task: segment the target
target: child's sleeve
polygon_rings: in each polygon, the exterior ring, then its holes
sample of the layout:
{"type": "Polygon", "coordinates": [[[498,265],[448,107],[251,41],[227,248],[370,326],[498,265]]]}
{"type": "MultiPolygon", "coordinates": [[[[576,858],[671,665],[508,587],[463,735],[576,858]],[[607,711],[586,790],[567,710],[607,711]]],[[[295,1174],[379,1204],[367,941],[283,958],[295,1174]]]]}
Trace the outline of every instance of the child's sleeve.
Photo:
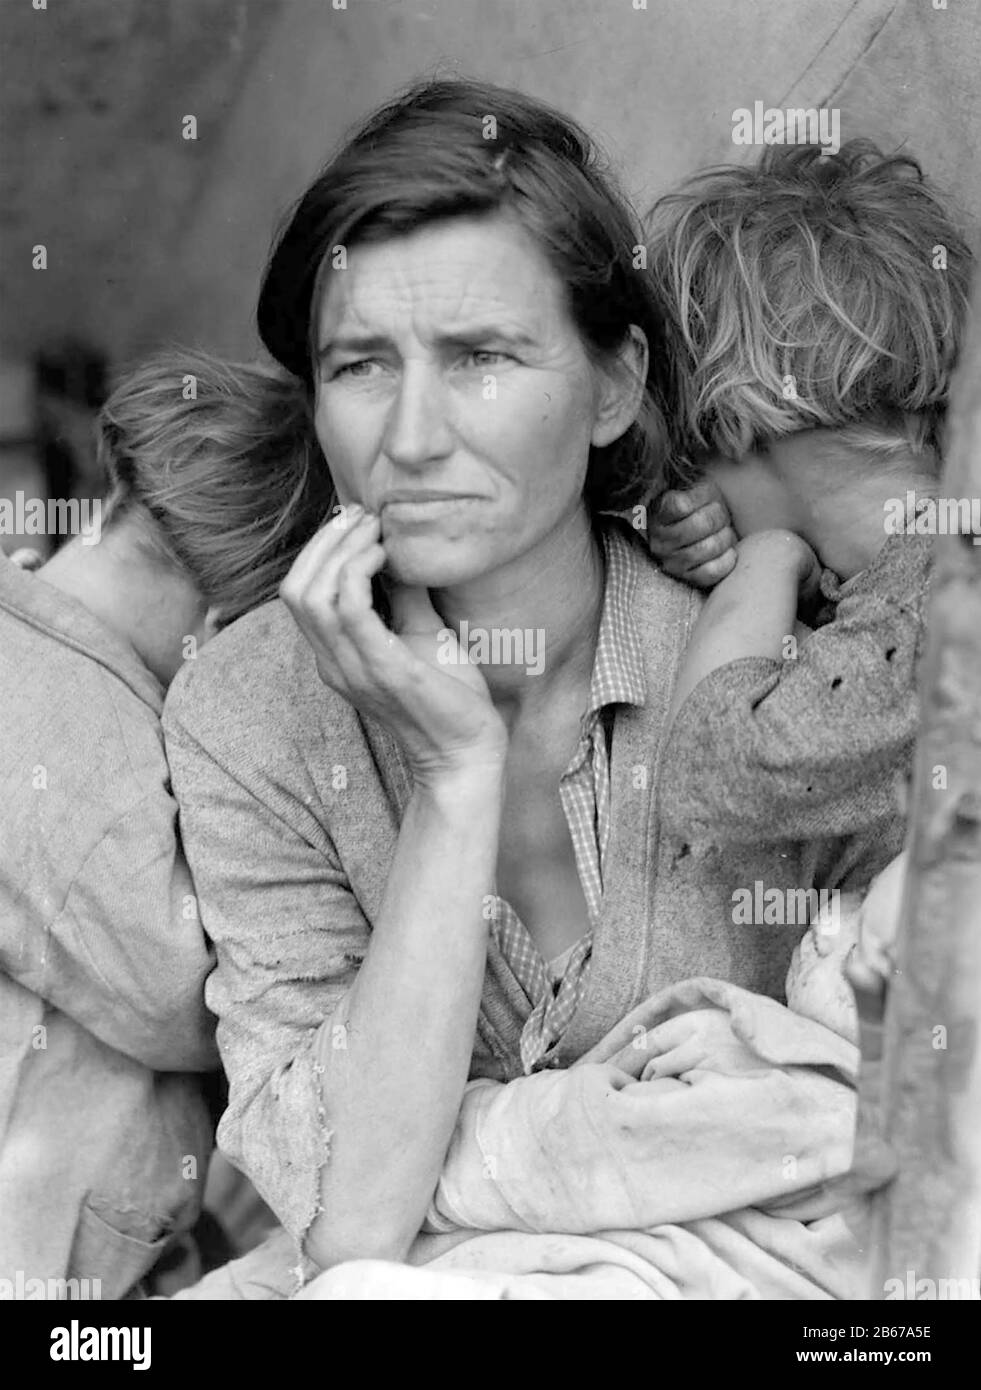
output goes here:
{"type": "Polygon", "coordinates": [[[796,659],[746,658],[719,668],[700,682],[677,713],[658,776],[661,823],[672,833],[722,844],[835,837],[868,830],[897,816],[899,783],[910,772],[918,717],[916,663],[921,648],[929,556],[919,537],[894,538],[910,550],[898,551],[890,541],[895,575],[878,564],[843,588],[834,620],[800,643],[796,659]]]}

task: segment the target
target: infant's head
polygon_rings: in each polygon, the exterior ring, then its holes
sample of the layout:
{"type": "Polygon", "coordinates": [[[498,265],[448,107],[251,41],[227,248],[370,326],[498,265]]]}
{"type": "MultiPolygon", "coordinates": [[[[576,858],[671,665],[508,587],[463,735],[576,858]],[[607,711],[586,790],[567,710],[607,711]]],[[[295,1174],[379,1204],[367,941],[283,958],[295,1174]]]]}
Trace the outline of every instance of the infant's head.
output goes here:
{"type": "Polygon", "coordinates": [[[853,988],[873,992],[881,991],[892,969],[907,857],[904,851],[876,876],[865,895],[849,892],[832,895],[795,949],[786,981],[787,1005],[793,1012],[817,1021],[852,1041],[858,1043],[858,1021],[853,988]]]}
{"type": "Polygon", "coordinates": [[[787,1003],[791,1011],[820,1023],[853,1042],[858,1042],[858,1023],[853,995],[844,972],[846,960],[858,940],[860,928],[861,895],[857,893],[833,894],[830,904],[823,902],[818,918],[809,928],[794,951],[786,982],[787,1003]]]}

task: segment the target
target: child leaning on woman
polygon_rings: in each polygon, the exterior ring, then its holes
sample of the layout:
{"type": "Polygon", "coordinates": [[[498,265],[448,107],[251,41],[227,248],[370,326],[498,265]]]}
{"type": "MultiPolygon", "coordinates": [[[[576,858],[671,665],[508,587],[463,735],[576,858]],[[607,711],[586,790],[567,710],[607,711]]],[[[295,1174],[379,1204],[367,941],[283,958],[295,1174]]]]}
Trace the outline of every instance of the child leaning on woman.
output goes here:
{"type": "Polygon", "coordinates": [[[202,991],[214,958],[197,916],[193,887],[182,851],[160,727],[164,694],[174,674],[213,632],[273,595],[294,558],[330,508],[330,482],[308,423],[302,394],[286,378],[258,368],[220,364],[198,353],[174,351],[126,375],[99,416],[99,447],[111,484],[106,523],[98,545],[78,536],[32,573],[0,557],[0,757],[4,792],[0,805],[0,1039],[0,1279],[88,1281],[91,1297],[129,1297],[160,1260],[171,1259],[197,1218],[213,1135],[203,1075],[218,1068],[213,1025],[202,991]]]}
{"type": "Polygon", "coordinates": [[[650,541],[667,572],[712,590],[699,617],[673,697],[673,723],[660,776],[662,821],[697,853],[718,844],[845,835],[900,816],[917,726],[916,668],[924,643],[924,612],[931,571],[932,537],[913,533],[888,534],[895,500],[937,494],[945,411],[967,303],[971,251],[914,159],[886,155],[858,139],[827,157],[816,147],[770,147],[755,167],[728,167],[701,174],[656,204],[650,216],[652,263],[668,310],[674,342],[676,449],[650,541]],[[800,607],[818,624],[812,632],[797,621],[800,607]]]}

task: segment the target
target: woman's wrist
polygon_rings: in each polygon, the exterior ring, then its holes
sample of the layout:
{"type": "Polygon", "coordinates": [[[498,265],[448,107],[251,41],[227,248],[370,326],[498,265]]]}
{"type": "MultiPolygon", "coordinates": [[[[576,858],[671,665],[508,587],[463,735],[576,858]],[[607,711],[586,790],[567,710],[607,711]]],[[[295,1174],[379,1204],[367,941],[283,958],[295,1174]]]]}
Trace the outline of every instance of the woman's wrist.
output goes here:
{"type": "Polygon", "coordinates": [[[489,741],[437,760],[430,760],[412,768],[414,789],[437,804],[463,807],[490,799],[498,803],[503,793],[507,748],[506,739],[489,741]]]}

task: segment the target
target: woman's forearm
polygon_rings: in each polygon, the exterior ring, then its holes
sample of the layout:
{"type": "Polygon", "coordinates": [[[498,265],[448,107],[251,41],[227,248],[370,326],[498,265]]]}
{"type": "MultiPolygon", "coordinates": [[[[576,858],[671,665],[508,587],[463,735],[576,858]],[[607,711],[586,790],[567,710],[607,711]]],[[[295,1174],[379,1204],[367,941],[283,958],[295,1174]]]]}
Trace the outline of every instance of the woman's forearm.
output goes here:
{"type": "Polygon", "coordinates": [[[403,1258],[422,1223],[440,1173],[467,1080],[485,967],[488,925],[483,903],[494,887],[504,772],[492,759],[486,764],[417,786],[407,808],[368,954],[340,1011],[324,1024],[318,1047],[326,1122],[331,1131],[330,1156],[322,1171],[321,1212],[308,1232],[306,1251],[323,1269],[349,1258],[403,1258]]]}

